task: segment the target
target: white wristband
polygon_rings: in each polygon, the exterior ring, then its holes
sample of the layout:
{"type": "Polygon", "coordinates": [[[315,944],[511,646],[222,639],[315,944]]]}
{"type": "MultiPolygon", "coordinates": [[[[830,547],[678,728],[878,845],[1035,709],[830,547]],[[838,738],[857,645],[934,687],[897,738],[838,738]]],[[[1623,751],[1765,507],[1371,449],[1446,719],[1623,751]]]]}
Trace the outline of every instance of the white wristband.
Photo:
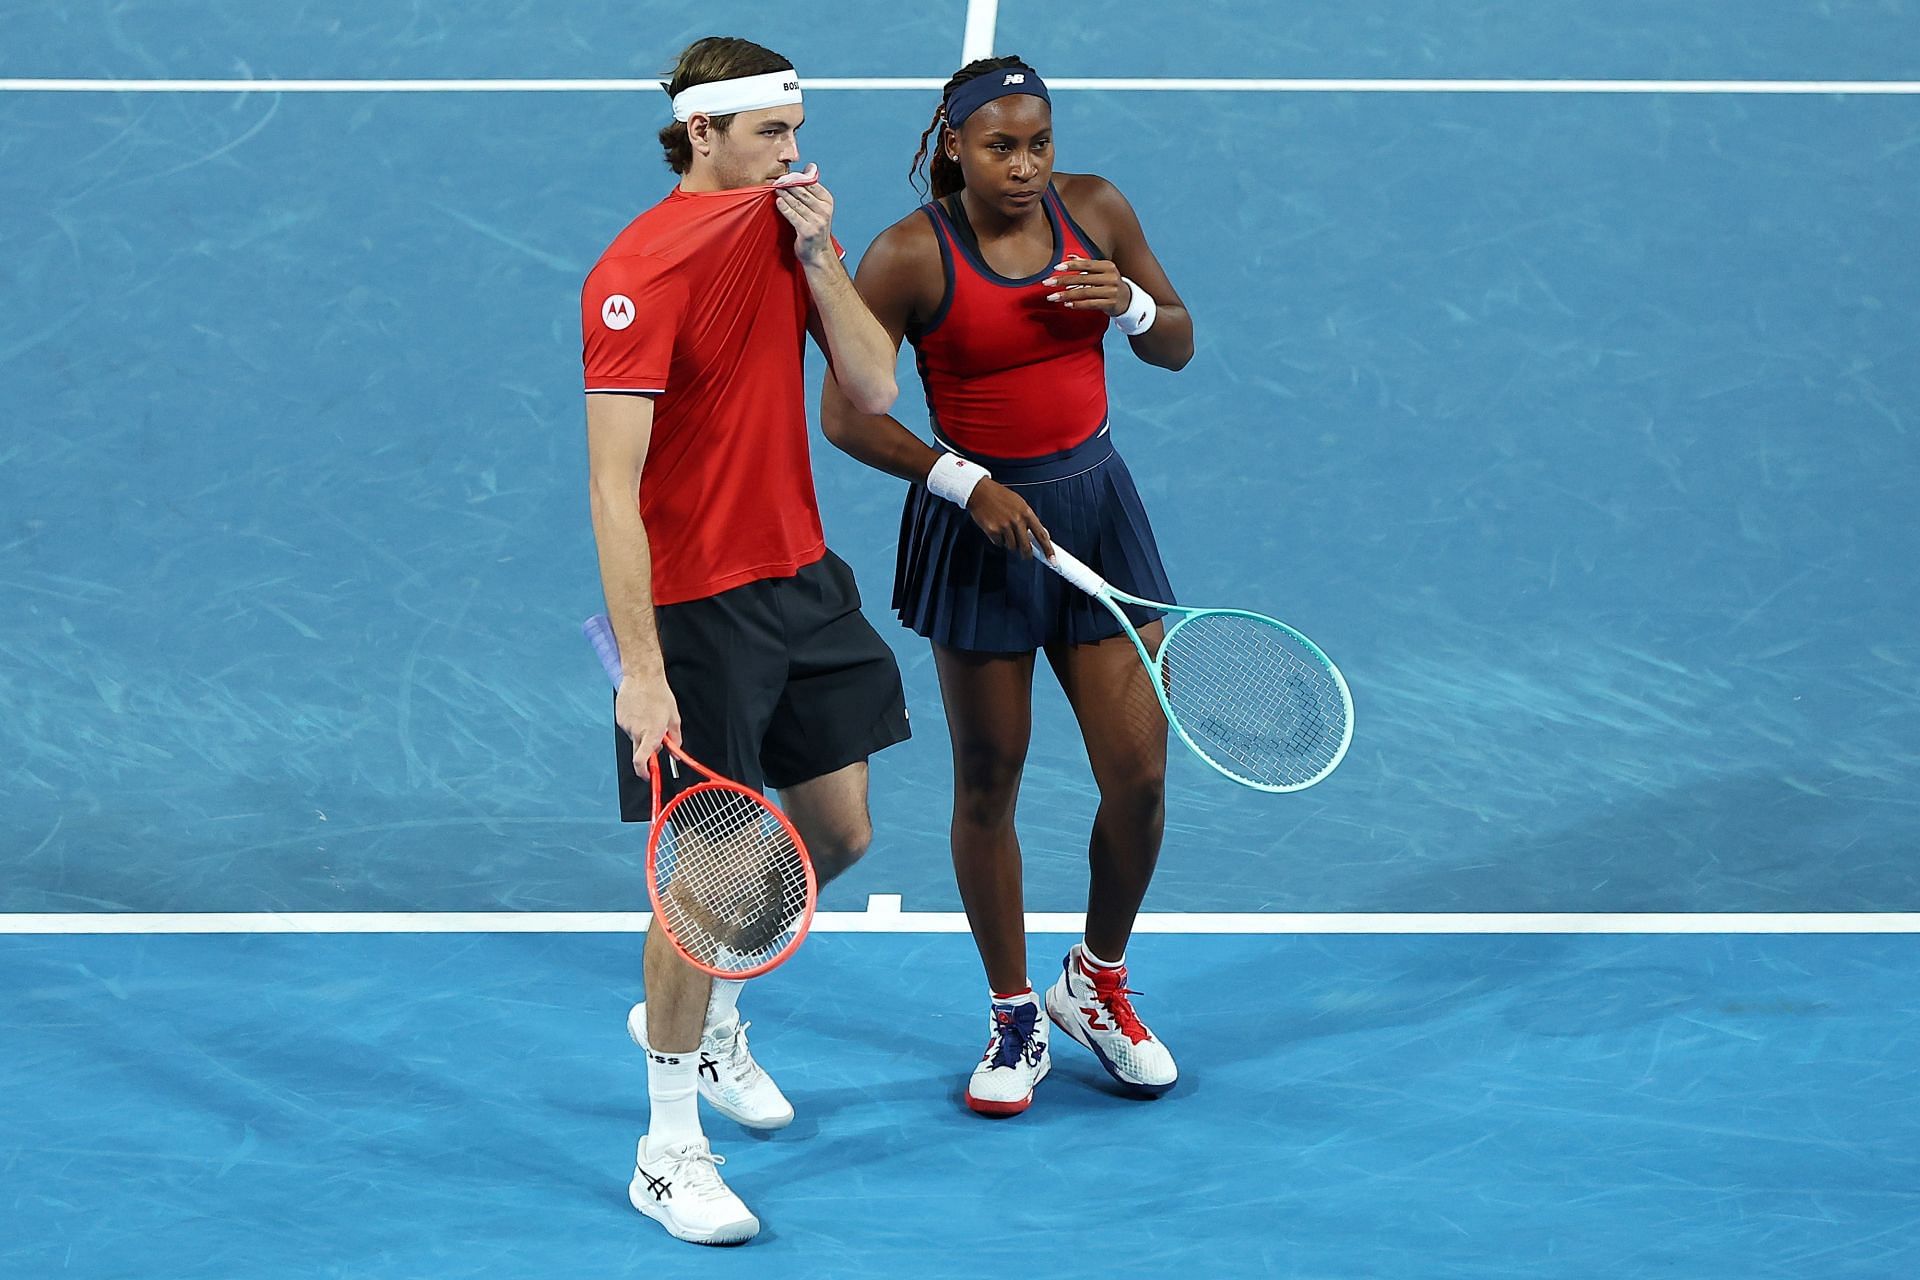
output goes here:
{"type": "Polygon", "coordinates": [[[1152,327],[1157,315],[1157,305],[1152,297],[1136,283],[1123,276],[1122,280],[1131,290],[1129,305],[1125,311],[1115,318],[1115,325],[1124,334],[1130,337],[1145,333],[1152,327]]]}
{"type": "Polygon", "coordinates": [[[983,480],[990,478],[991,473],[979,465],[949,452],[941,455],[928,474],[926,485],[931,493],[965,508],[975,487],[983,480]]]}

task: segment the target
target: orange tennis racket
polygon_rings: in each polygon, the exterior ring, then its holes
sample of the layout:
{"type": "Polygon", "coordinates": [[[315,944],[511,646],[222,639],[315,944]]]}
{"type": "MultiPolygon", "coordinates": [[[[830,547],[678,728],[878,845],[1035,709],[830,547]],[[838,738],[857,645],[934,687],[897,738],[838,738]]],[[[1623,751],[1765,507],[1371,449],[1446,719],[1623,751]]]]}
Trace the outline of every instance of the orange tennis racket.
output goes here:
{"type": "MultiPolygon", "coordinates": [[[[663,929],[676,951],[692,965],[718,978],[742,979],[764,974],[790,958],[807,935],[817,900],[817,878],[803,842],[788,818],[759,792],[711,771],[669,740],[648,764],[652,795],[652,817],[647,847],[646,882],[655,922],[663,929]],[[663,803],[662,756],[677,779],[682,764],[700,779],[663,803]]],[[[622,679],[617,641],[604,614],[582,624],[616,690],[622,679]]]]}

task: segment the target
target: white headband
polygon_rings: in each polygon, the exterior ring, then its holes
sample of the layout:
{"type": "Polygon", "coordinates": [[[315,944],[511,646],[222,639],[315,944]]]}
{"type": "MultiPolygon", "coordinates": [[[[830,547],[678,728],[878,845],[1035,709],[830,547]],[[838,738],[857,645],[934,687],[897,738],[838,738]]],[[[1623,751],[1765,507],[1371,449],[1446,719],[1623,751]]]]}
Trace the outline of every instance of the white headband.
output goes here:
{"type": "Polygon", "coordinates": [[[686,122],[696,113],[714,117],[780,106],[800,104],[802,100],[800,82],[797,71],[790,69],[751,76],[706,83],[687,88],[672,98],[673,115],[677,121],[686,122]]]}

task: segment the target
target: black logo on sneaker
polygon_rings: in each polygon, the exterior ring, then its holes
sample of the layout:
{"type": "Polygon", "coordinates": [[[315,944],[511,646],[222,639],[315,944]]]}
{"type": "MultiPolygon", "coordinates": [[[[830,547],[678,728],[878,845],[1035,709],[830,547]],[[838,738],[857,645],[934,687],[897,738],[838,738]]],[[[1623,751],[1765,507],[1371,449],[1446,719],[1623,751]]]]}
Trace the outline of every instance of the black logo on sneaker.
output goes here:
{"type": "Polygon", "coordinates": [[[638,1171],[647,1183],[647,1189],[657,1203],[672,1197],[672,1183],[663,1177],[654,1177],[641,1167],[638,1171]]]}
{"type": "Polygon", "coordinates": [[[702,1052],[697,1074],[706,1076],[717,1084],[719,1080],[716,1060],[706,1053],[702,1052]]]}

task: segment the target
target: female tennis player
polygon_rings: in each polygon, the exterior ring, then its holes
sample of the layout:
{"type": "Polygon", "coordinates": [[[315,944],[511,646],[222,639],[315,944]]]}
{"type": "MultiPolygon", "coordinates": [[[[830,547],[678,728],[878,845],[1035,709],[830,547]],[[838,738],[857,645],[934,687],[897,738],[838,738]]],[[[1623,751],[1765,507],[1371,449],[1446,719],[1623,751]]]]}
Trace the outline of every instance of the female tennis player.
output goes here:
{"type": "MultiPolygon", "coordinates": [[[[1116,1080],[1145,1095],[1164,1093],[1177,1079],[1173,1057],[1135,1013],[1127,986],[1126,949],[1163,837],[1166,725],[1148,677],[1112,615],[1033,558],[1057,538],[1119,588],[1151,599],[1174,601],[1139,495],[1109,433],[1102,339],[1112,324],[1146,362],[1177,371],[1193,356],[1192,321],[1149,247],[1130,203],[1103,177],[1055,172],[1050,98],[1039,73],[1014,56],[970,62],[949,81],[912,169],[930,152],[931,201],[880,234],[860,265],[855,284],[894,342],[914,344],[936,443],[931,448],[890,416],[862,414],[828,374],[822,416],[828,438],[857,459],[913,482],[904,509],[893,600],[902,622],[932,642],[954,751],[955,797],[951,834],[956,878],[991,987],[990,1041],[966,1088],[967,1105],[990,1116],[1022,1113],[1049,1067],[1048,1019],[1093,1051],[1116,1080]],[[1044,652],[1077,717],[1101,798],[1091,835],[1087,931],[1040,1002],[1029,983],[1023,917],[1021,852],[1013,817],[1029,739],[1035,653],[1044,652]]],[[[1129,614],[1151,648],[1164,630],[1153,611],[1129,614]]]]}

